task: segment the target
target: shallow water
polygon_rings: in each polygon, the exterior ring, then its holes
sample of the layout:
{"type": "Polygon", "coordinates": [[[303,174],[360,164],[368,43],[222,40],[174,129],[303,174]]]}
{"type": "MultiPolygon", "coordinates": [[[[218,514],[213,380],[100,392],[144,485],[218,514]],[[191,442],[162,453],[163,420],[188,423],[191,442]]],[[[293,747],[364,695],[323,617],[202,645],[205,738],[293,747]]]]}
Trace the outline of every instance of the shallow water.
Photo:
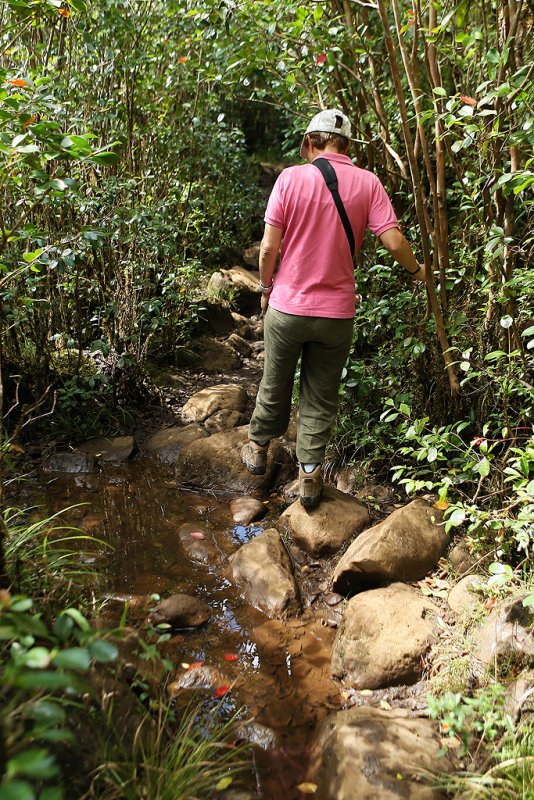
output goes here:
{"type": "Polygon", "coordinates": [[[139,609],[139,599],[155,593],[165,596],[181,591],[206,600],[212,611],[209,622],[197,630],[181,631],[163,646],[163,654],[175,664],[177,678],[185,669],[180,665],[201,661],[218,669],[231,689],[221,702],[227,711],[245,707],[245,716],[274,729],[278,746],[269,750],[255,749],[257,796],[266,800],[292,800],[303,796],[295,787],[305,778],[308,743],[316,724],[339,699],[337,686],[330,678],[330,650],[335,631],[325,623],[325,611],[308,603],[301,617],[287,621],[271,620],[244,602],[238,589],[227,579],[226,560],[242,544],[274,524],[280,510],[274,501],[265,519],[250,526],[235,525],[230,514],[229,499],[178,490],[172,470],[142,456],[125,467],[106,467],[98,475],[54,476],[45,487],[45,504],[49,513],[75,505],[61,517],[105,544],[92,546],[80,557],[102,573],[103,616],[118,622],[127,600],[129,605],[126,623],[138,628],[146,621],[146,612],[139,609]],[[189,559],[180,545],[178,530],[183,523],[193,523],[213,535],[221,562],[210,566],[189,559]],[[234,661],[225,660],[225,655],[238,656],[234,661]]]}

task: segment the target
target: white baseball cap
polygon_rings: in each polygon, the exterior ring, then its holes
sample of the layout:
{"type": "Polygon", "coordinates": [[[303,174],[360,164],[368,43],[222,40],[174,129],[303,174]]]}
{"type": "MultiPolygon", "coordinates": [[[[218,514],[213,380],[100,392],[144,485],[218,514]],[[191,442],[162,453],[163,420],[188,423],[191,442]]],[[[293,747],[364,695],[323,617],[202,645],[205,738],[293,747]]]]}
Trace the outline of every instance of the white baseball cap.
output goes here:
{"type": "Polygon", "coordinates": [[[305,142],[306,135],[313,132],[335,133],[345,137],[350,138],[351,134],[351,123],[345,114],[337,109],[326,109],[316,114],[310,122],[304,134],[301,145],[300,152],[300,157],[305,158],[307,149],[305,142]]]}

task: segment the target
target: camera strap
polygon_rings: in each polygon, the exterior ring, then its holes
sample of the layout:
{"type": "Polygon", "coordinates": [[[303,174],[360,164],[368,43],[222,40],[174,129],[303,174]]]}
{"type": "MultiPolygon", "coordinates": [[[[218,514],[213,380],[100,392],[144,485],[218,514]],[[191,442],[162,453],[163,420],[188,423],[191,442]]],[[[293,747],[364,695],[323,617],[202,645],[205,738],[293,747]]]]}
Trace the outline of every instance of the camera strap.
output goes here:
{"type": "Polygon", "coordinates": [[[332,195],[334,201],[346,234],[350,249],[352,258],[354,258],[355,250],[355,241],[353,231],[346,211],[338,191],[338,182],[336,172],[328,160],[324,158],[318,157],[311,163],[317,167],[323,176],[327,187],[332,195]]]}

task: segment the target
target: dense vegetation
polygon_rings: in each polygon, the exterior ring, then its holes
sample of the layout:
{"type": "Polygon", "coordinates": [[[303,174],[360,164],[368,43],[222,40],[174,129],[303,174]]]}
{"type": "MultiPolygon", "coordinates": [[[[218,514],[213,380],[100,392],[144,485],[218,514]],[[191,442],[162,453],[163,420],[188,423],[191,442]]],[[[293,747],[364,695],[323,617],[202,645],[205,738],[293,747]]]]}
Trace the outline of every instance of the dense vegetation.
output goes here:
{"type": "MultiPolygon", "coordinates": [[[[492,555],[494,592],[518,580],[530,580],[529,559],[534,538],[534,440],[532,434],[534,345],[533,184],[534,99],[532,49],[534,10],[526,0],[442,0],[435,2],[321,0],[307,5],[290,0],[283,7],[258,0],[1,0],[0,5],[0,349],[0,455],[3,473],[16,478],[20,446],[29,428],[67,439],[128,429],[130,411],[147,390],[146,371],[152,363],[177,363],[195,333],[205,282],[215,267],[238,261],[241,250],[260,235],[264,197],[259,185],[259,161],[269,159],[295,161],[303,123],[320,106],[339,105],[353,121],[356,136],[350,154],[381,177],[391,194],[404,231],[434,273],[427,292],[413,287],[370,238],[358,260],[357,281],[364,300],[356,321],[354,346],[341,390],[341,413],[330,455],[333,464],[349,461],[360,466],[362,477],[389,475],[410,494],[435,491],[446,512],[447,526],[465,531],[470,548],[492,555]]],[[[12,565],[1,563],[3,582],[14,590],[12,565]]],[[[92,637],[78,620],[86,655],[92,637]]],[[[24,602],[12,614],[31,610],[24,602]]]]}

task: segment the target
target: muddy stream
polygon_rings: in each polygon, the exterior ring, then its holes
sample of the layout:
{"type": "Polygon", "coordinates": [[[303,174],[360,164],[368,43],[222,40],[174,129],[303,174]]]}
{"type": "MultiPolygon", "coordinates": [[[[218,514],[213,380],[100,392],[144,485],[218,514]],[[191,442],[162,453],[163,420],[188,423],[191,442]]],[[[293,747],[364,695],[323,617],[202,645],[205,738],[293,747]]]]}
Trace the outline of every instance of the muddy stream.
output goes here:
{"type": "Polygon", "coordinates": [[[163,597],[180,591],[205,600],[211,608],[211,619],[200,628],[175,632],[161,647],[161,653],[175,664],[175,680],[184,670],[183,665],[202,662],[217,669],[230,689],[220,701],[215,699],[213,690],[201,693],[210,704],[221,703],[228,714],[243,708],[243,717],[258,722],[254,734],[255,786],[246,787],[263,800],[292,800],[303,796],[295,787],[305,778],[308,744],[316,724],[333,707],[340,708],[339,686],[330,677],[330,651],[335,632],[336,609],[323,600],[325,563],[309,562],[294,564],[309,595],[303,598],[303,615],[286,621],[270,619],[246,603],[226,575],[226,560],[241,544],[273,525],[284,505],[280,498],[270,497],[268,515],[260,522],[245,526],[234,524],[229,507],[229,499],[180,490],[175,481],[172,468],[141,455],[125,466],[105,466],[97,474],[56,476],[45,486],[43,504],[51,513],[70,507],[61,519],[104,542],[99,551],[82,557],[101,573],[99,598],[106,597],[101,614],[108,625],[117,624],[127,602],[127,624],[142,630],[147,614],[146,608],[140,608],[141,601],[155,592],[163,597]],[[221,556],[219,564],[209,566],[186,558],[176,531],[186,522],[211,532],[221,556]]]}

